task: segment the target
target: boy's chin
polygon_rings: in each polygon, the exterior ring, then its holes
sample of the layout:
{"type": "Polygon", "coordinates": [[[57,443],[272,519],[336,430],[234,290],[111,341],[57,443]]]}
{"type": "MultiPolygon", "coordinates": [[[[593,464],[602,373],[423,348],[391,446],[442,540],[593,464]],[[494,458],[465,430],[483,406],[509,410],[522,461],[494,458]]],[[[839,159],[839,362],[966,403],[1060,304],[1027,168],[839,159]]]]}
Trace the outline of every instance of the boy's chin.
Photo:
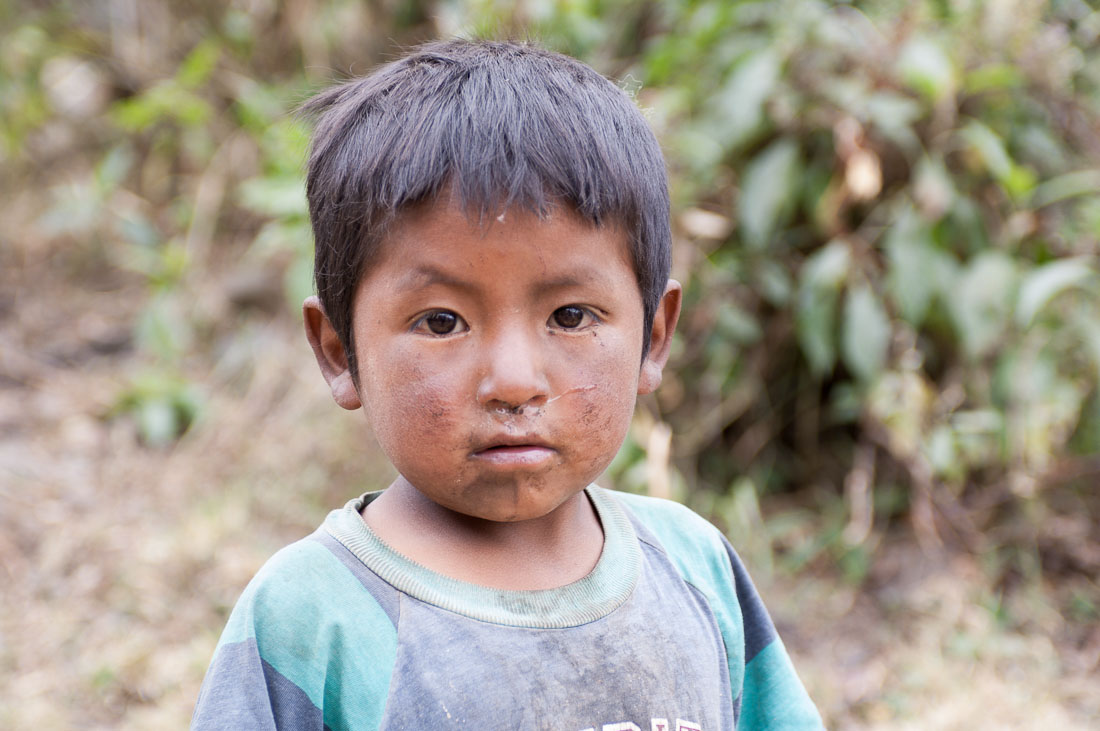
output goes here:
{"type": "Polygon", "coordinates": [[[435,494],[430,490],[415,488],[422,498],[462,519],[498,523],[517,523],[544,518],[554,513],[573,501],[586,487],[587,483],[575,488],[556,488],[552,490],[531,485],[522,480],[515,480],[469,488],[461,495],[445,495],[435,494]]]}

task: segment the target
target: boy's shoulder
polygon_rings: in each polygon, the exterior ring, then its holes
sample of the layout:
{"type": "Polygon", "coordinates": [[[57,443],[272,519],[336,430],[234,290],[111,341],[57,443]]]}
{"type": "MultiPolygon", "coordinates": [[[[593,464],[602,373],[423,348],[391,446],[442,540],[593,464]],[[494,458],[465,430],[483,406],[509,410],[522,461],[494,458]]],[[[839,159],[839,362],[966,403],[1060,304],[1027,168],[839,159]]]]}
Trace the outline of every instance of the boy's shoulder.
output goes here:
{"type": "Polygon", "coordinates": [[[322,529],[282,548],[268,559],[248,584],[238,601],[219,644],[250,639],[260,635],[300,642],[323,631],[326,626],[340,624],[342,615],[349,620],[375,614],[379,623],[361,623],[365,626],[391,626],[390,610],[365,586],[363,578],[349,563],[331,537],[322,529]]]}
{"type": "Polygon", "coordinates": [[[685,505],[668,499],[617,491],[610,491],[634,520],[636,527],[641,527],[639,538],[672,557],[686,553],[695,556],[719,556],[727,559],[730,550],[728,542],[718,528],[685,505]]]}
{"type": "Polygon", "coordinates": [[[737,582],[736,574],[740,561],[724,535],[715,526],[686,506],[667,499],[614,491],[614,496],[632,518],[638,538],[643,543],[664,554],[676,569],[681,578],[721,604],[735,601],[737,582]]]}

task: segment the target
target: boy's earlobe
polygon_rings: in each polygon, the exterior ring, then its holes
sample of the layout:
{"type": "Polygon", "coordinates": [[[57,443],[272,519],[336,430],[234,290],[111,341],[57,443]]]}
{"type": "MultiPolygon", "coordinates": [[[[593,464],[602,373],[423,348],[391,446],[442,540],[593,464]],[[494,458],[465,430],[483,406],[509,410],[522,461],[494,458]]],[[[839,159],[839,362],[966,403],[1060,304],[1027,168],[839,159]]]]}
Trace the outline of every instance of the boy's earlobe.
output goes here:
{"type": "Polygon", "coordinates": [[[329,386],[335,402],[344,409],[353,410],[361,407],[361,402],[348,363],[346,352],[336,332],[328,318],[317,296],[309,296],[303,303],[303,314],[306,336],[313,351],[322,374],[329,386]]]}
{"type": "Polygon", "coordinates": [[[673,333],[680,313],[682,296],[682,287],[676,280],[670,279],[655,312],[651,330],[649,351],[643,361],[639,380],[638,393],[643,394],[654,392],[661,382],[663,369],[669,358],[673,333]]]}

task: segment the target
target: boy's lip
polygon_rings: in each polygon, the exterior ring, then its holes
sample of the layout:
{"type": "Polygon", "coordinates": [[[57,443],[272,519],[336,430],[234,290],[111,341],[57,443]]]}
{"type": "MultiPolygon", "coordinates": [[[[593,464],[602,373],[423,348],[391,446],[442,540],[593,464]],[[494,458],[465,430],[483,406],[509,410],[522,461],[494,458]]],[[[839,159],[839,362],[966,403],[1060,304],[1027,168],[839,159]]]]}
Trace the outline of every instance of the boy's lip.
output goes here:
{"type": "Polygon", "coordinates": [[[496,448],[521,447],[539,447],[552,449],[551,445],[544,439],[535,434],[498,433],[481,440],[475,448],[475,453],[496,448]]]}
{"type": "Polygon", "coordinates": [[[473,458],[502,466],[515,465],[523,465],[534,466],[544,461],[557,451],[544,440],[535,435],[518,435],[508,434],[495,436],[485,440],[471,452],[473,458]]]}

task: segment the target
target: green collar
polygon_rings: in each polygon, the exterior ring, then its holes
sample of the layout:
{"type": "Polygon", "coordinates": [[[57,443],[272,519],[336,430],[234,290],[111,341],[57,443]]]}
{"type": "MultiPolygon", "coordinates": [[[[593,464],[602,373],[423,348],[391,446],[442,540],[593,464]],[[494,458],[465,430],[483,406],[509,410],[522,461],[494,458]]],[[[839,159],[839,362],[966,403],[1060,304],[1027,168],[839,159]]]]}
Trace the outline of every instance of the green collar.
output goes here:
{"type": "Polygon", "coordinates": [[[427,603],[477,620],[509,626],[550,629],[577,626],[602,618],[620,606],[632,592],[640,573],[641,551],[631,523],[620,504],[603,489],[593,485],[585,490],[598,515],[604,531],[604,544],[598,563],[588,575],[568,585],[548,590],[515,591],[495,589],[451,578],[431,570],[396,552],[376,536],[360,517],[362,508],[381,493],[373,492],[349,501],[343,509],[331,511],[324,524],[328,532],[380,577],[400,591],[427,603]]]}

